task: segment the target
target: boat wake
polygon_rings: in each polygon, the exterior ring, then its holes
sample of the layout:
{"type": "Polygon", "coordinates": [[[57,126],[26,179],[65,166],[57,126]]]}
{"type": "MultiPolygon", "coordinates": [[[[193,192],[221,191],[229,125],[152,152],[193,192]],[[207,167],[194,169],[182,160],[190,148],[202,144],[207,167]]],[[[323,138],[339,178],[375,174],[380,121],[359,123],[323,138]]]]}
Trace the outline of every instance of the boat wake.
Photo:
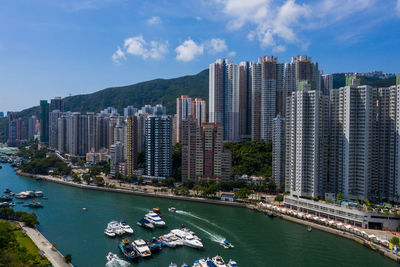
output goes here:
{"type": "Polygon", "coordinates": [[[185,220],[183,220],[187,223],[191,225],[192,225],[200,230],[209,236],[210,239],[215,242],[220,244],[224,242],[226,239],[222,236],[210,231],[203,228],[195,224],[185,220]]]}
{"type": "Polygon", "coordinates": [[[225,230],[216,224],[208,220],[194,214],[193,213],[181,210],[176,210],[176,213],[183,215],[189,216],[190,217],[195,218],[202,221],[212,225],[213,226],[220,229],[224,231],[225,230]]]}
{"type": "Polygon", "coordinates": [[[112,259],[105,264],[106,267],[124,267],[131,266],[129,262],[123,260],[118,258],[114,258],[112,259]]]}

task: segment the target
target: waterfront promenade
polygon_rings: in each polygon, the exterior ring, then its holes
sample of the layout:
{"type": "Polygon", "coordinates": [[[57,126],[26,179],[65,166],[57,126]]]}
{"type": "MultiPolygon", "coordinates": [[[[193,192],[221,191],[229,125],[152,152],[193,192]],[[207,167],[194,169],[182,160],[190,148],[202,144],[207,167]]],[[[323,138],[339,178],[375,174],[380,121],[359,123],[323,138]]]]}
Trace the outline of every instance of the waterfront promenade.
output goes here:
{"type": "Polygon", "coordinates": [[[23,223],[19,223],[22,228],[39,249],[40,250],[44,252],[44,256],[49,260],[54,267],[72,267],[73,265],[65,262],[65,260],[63,256],[57,249],[53,248],[53,245],[37,230],[29,227],[25,227],[23,223]]]}
{"type": "Polygon", "coordinates": [[[47,175],[33,175],[28,173],[24,173],[18,170],[15,174],[27,177],[39,177],[44,180],[56,183],[75,187],[85,189],[101,191],[121,193],[126,194],[130,194],[142,196],[161,198],[180,200],[195,202],[199,202],[203,203],[221,205],[239,207],[246,207],[246,203],[233,202],[197,197],[179,196],[167,193],[157,192],[147,192],[135,190],[124,188],[112,188],[95,186],[83,184],[79,184],[71,181],[67,181],[47,175]]]}

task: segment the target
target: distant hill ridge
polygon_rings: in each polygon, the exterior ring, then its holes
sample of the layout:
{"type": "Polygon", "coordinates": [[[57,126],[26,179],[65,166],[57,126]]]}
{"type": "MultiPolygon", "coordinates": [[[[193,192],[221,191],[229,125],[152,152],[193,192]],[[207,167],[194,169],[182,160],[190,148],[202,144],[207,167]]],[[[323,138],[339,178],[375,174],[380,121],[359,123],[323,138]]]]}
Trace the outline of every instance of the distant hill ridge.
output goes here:
{"type": "MultiPolygon", "coordinates": [[[[176,98],[183,94],[193,97],[199,97],[208,101],[208,88],[209,70],[207,69],[195,75],[189,75],[171,79],[157,79],[126,86],[107,88],[90,94],[71,96],[63,99],[65,110],[79,112],[98,112],[103,109],[110,106],[117,108],[121,112],[127,105],[132,105],[136,107],[141,107],[147,104],[155,105],[156,104],[163,104],[167,109],[167,114],[174,114],[176,111],[176,98]]],[[[395,79],[381,79],[378,77],[365,77],[365,83],[377,87],[387,87],[395,84],[395,79]]],[[[24,110],[18,113],[18,117],[23,117],[26,121],[30,116],[39,114],[39,106],[35,106],[24,110]]],[[[333,74],[333,85],[335,89],[345,85],[345,73],[333,74]]],[[[4,132],[4,126],[7,122],[7,117],[0,120],[0,140],[3,140],[4,132]]],[[[55,96],[48,96],[50,98],[55,96]]]]}

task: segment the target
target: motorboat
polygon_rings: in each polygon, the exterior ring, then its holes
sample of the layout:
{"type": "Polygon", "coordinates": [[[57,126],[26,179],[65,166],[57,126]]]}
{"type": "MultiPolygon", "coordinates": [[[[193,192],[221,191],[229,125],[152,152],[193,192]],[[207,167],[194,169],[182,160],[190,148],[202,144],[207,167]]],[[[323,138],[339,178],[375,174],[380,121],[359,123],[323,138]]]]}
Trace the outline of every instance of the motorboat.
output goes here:
{"type": "Polygon", "coordinates": [[[190,267],[190,266],[184,263],[184,264],[181,265],[181,267],[190,267]]]}
{"type": "Polygon", "coordinates": [[[159,215],[153,212],[149,212],[149,213],[145,215],[146,220],[147,219],[156,226],[158,227],[162,227],[165,226],[165,222],[158,216],[159,215]]]}
{"type": "Polygon", "coordinates": [[[8,208],[10,205],[8,202],[0,202],[0,208],[8,208]]]}
{"type": "Polygon", "coordinates": [[[189,234],[187,236],[186,234],[185,240],[184,238],[183,244],[189,247],[196,248],[203,248],[203,246],[202,242],[197,239],[195,239],[193,235],[189,234]]]}
{"type": "Polygon", "coordinates": [[[129,260],[133,260],[139,257],[140,255],[138,252],[132,245],[128,239],[123,239],[120,244],[119,247],[119,248],[125,257],[129,260]]]}
{"type": "Polygon", "coordinates": [[[176,208],[172,207],[171,207],[167,209],[169,210],[168,211],[172,212],[176,212],[176,208]]]}
{"type": "Polygon", "coordinates": [[[226,265],[222,257],[217,255],[218,256],[216,256],[212,258],[212,262],[218,267],[226,267],[226,265]]]}
{"type": "Polygon", "coordinates": [[[87,211],[87,208],[83,207],[85,208],[82,208],[83,211],[87,211]]]}
{"type": "Polygon", "coordinates": [[[110,228],[106,228],[104,232],[104,234],[110,237],[115,237],[116,235],[114,231],[110,228]]]}
{"type": "Polygon", "coordinates": [[[107,260],[110,261],[114,259],[119,259],[117,255],[111,252],[110,251],[106,257],[107,260]]]}
{"type": "Polygon", "coordinates": [[[17,201],[17,204],[24,204],[24,201],[17,201]]]}
{"type": "Polygon", "coordinates": [[[160,241],[153,239],[151,240],[147,240],[145,241],[151,252],[153,254],[161,251],[163,245],[160,241]]]}
{"type": "Polygon", "coordinates": [[[196,260],[193,266],[194,267],[206,267],[213,266],[216,264],[212,263],[212,261],[208,258],[206,259],[202,259],[196,260]],[[210,262],[211,264],[212,265],[208,265],[207,262],[210,262]]]}
{"type": "Polygon", "coordinates": [[[126,233],[125,232],[120,226],[120,223],[116,221],[110,221],[112,222],[108,223],[107,228],[113,229],[112,230],[115,234],[120,236],[126,233]]]}
{"type": "Polygon", "coordinates": [[[308,232],[311,232],[312,231],[312,227],[310,226],[308,226],[307,229],[308,232]]]}
{"type": "Polygon", "coordinates": [[[7,193],[13,192],[11,190],[7,188],[4,192],[4,193],[9,194],[7,193]]]}
{"type": "Polygon", "coordinates": [[[23,205],[24,207],[35,208],[43,208],[43,204],[42,206],[40,202],[34,202],[27,204],[23,205]]]}
{"type": "Polygon", "coordinates": [[[43,197],[43,192],[41,191],[36,191],[34,192],[35,196],[36,197],[43,197]]]}
{"type": "Polygon", "coordinates": [[[132,242],[132,246],[138,253],[141,257],[146,257],[151,256],[151,252],[145,241],[143,239],[139,239],[132,242]]]}
{"type": "Polygon", "coordinates": [[[152,209],[154,213],[160,214],[160,208],[154,208],[152,209]]]}
{"type": "Polygon", "coordinates": [[[220,244],[225,248],[233,248],[234,247],[233,244],[232,244],[226,240],[225,240],[220,244]]]}
{"type": "Polygon", "coordinates": [[[172,262],[169,264],[169,267],[177,267],[177,264],[172,262]]]}
{"type": "Polygon", "coordinates": [[[154,229],[154,224],[150,222],[150,221],[145,218],[141,219],[141,220],[137,222],[137,225],[141,226],[145,228],[152,229],[154,229]]]}
{"type": "Polygon", "coordinates": [[[123,230],[127,233],[129,234],[133,234],[134,233],[133,229],[124,221],[121,221],[120,224],[119,224],[122,229],[123,230]]]}
{"type": "Polygon", "coordinates": [[[202,248],[203,246],[202,242],[194,235],[185,231],[179,229],[175,229],[170,232],[172,233],[183,240],[183,245],[194,248],[202,248]]]}
{"type": "Polygon", "coordinates": [[[43,178],[39,177],[36,177],[35,180],[37,181],[39,181],[43,178]]]}
{"type": "Polygon", "coordinates": [[[237,267],[237,262],[230,259],[228,263],[228,267],[237,267]]]}
{"type": "Polygon", "coordinates": [[[0,201],[3,202],[8,202],[12,201],[12,197],[11,197],[7,195],[4,195],[0,197],[0,201]]]}
{"type": "Polygon", "coordinates": [[[169,234],[168,235],[160,236],[160,239],[163,244],[165,244],[165,246],[170,247],[176,247],[177,243],[170,237],[173,235],[169,234]]]}

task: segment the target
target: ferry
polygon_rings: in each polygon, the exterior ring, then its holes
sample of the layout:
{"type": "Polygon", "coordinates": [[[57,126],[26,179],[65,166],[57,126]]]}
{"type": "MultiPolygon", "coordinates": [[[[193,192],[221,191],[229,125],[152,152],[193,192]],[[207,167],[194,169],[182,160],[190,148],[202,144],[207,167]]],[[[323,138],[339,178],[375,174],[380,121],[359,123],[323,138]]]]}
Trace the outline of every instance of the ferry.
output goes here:
{"type": "Polygon", "coordinates": [[[120,244],[119,247],[119,248],[125,257],[129,260],[133,260],[139,257],[140,256],[137,250],[131,245],[129,240],[127,239],[123,239],[120,244]]]}
{"type": "Polygon", "coordinates": [[[132,242],[132,246],[138,253],[141,257],[147,257],[151,256],[151,252],[145,241],[143,239],[139,239],[132,242]]]}
{"type": "Polygon", "coordinates": [[[150,222],[150,221],[145,218],[141,219],[141,220],[137,222],[137,226],[138,225],[142,227],[150,229],[154,229],[154,224],[150,222]]]}

